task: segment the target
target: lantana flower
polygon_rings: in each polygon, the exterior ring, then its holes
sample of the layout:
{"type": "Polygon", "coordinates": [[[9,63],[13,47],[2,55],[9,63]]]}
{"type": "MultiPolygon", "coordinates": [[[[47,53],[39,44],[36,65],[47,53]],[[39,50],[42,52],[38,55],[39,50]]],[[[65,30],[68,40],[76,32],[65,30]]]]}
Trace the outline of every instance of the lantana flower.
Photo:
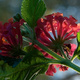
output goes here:
{"type": "MultiPolygon", "coordinates": [[[[57,72],[56,69],[57,68],[59,68],[60,71],[64,71],[68,70],[68,67],[64,66],[65,65],[56,64],[53,64],[49,65],[47,72],[46,70],[46,75],[53,76],[55,74],[52,74],[57,72]]],[[[42,51],[42,54],[47,58],[54,59],[56,58],[54,58],[46,52],[39,47],[40,46],[34,45],[34,47],[40,51],[41,53],[42,51]]]]}
{"type": "MultiPolygon", "coordinates": [[[[68,57],[69,60],[71,55],[72,57],[73,55],[73,54],[77,46],[75,44],[69,43],[65,43],[69,40],[73,40],[72,39],[76,38],[77,33],[79,30],[79,25],[75,22],[77,21],[74,17],[70,16],[69,18],[67,17],[63,17],[63,14],[58,12],[59,13],[54,13],[50,15],[46,16],[44,17],[46,18],[42,18],[37,21],[37,27],[35,29],[37,40],[41,43],[46,46],[50,49],[55,52],[59,55],[63,57],[64,57],[61,53],[59,48],[62,47],[66,56],[68,57]]],[[[47,75],[53,75],[52,71],[53,72],[55,73],[57,71],[54,69],[55,67],[53,64],[49,66],[47,73],[47,75]]],[[[61,71],[69,70],[68,69],[68,68],[64,66],[60,65],[59,67],[61,71]]],[[[44,52],[42,52],[45,57],[47,56],[45,55],[50,56],[49,54],[43,51],[44,52]]],[[[42,49],[37,47],[36,48],[41,51],[42,51],[42,49]]]]}
{"type": "Polygon", "coordinates": [[[22,54],[21,53],[22,49],[21,51],[22,45],[22,36],[20,30],[20,26],[22,25],[23,21],[24,20],[20,20],[20,22],[13,22],[13,19],[12,18],[10,19],[9,20],[7,23],[2,24],[2,22],[0,22],[0,55],[4,56],[13,57],[20,57],[18,56],[22,54]]]}

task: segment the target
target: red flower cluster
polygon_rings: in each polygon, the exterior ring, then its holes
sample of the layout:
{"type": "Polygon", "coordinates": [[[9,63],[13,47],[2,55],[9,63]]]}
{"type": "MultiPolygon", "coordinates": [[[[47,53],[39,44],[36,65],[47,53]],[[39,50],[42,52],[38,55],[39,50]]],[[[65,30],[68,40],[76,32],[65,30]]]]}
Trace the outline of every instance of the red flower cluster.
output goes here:
{"type": "Polygon", "coordinates": [[[46,74],[47,75],[53,76],[53,72],[56,73],[57,72],[55,67],[59,68],[60,71],[64,71],[68,70],[68,67],[57,64],[53,64],[49,66],[47,71],[46,74]]]}
{"type": "MultiPolygon", "coordinates": [[[[62,65],[56,64],[51,64],[48,68],[47,73],[46,71],[46,75],[48,75],[53,76],[53,72],[56,73],[56,68],[59,68],[60,71],[64,71],[68,70],[68,67],[62,65]]],[[[38,46],[36,45],[34,45],[35,48],[42,52],[43,55],[47,58],[56,59],[54,58],[43,50],[38,46]]]]}
{"type": "MultiPolygon", "coordinates": [[[[71,15],[69,18],[65,17],[63,17],[63,14],[58,12],[59,13],[54,13],[50,15],[46,16],[45,17],[44,19],[42,18],[37,21],[37,27],[35,28],[36,36],[38,41],[52,50],[63,57],[59,50],[60,45],[62,48],[63,46],[64,52],[68,58],[69,55],[70,56],[72,56],[77,46],[74,44],[68,43],[67,45],[66,41],[76,38],[77,33],[80,29],[79,30],[79,25],[77,24],[76,23],[77,20],[73,17],[71,15]]],[[[55,70],[53,65],[50,65],[46,74],[49,75],[53,75],[52,71],[53,72],[55,73],[57,71],[55,70]]],[[[50,55],[39,48],[35,47],[42,52],[43,52],[43,53],[45,57],[50,56],[51,59],[51,56],[50,55]]],[[[67,70],[68,68],[64,66],[63,67],[59,66],[60,70],[63,71],[67,70]]]]}
{"type": "Polygon", "coordinates": [[[58,42],[58,45],[63,45],[66,40],[70,40],[71,39],[76,38],[76,35],[79,29],[77,28],[79,28],[77,24],[75,23],[77,20],[71,16],[69,18],[65,17],[64,18],[62,13],[55,13],[47,16],[45,16],[45,19],[42,18],[37,21],[37,27],[35,28],[36,34],[38,41],[39,41],[46,46],[53,47],[56,47],[58,42]],[[54,43],[54,46],[53,45],[54,43]]]}
{"type": "Polygon", "coordinates": [[[58,52],[59,46],[62,46],[63,48],[67,48],[66,47],[72,50],[71,52],[69,49],[68,53],[71,57],[75,49],[73,51],[72,47],[76,48],[76,45],[74,44],[68,44],[64,43],[68,40],[70,40],[76,38],[76,35],[79,30],[79,26],[75,23],[77,20],[71,16],[69,18],[65,17],[64,18],[62,13],[53,13],[53,14],[46,16],[45,15],[45,19],[42,18],[38,20],[37,25],[37,27],[35,28],[37,39],[37,40],[43,44],[43,45],[47,46],[51,49],[53,50],[53,48],[55,52],[58,52]]]}
{"type": "Polygon", "coordinates": [[[18,51],[21,49],[22,45],[22,38],[20,30],[20,27],[24,21],[22,20],[19,21],[21,22],[13,22],[13,18],[12,18],[10,19],[9,20],[9,21],[3,25],[2,26],[2,22],[0,22],[0,55],[5,56],[9,56],[10,58],[13,54],[13,56],[17,56],[18,55],[14,53],[17,51],[18,51]],[[18,50],[18,49],[19,49],[19,50],[18,50]]]}

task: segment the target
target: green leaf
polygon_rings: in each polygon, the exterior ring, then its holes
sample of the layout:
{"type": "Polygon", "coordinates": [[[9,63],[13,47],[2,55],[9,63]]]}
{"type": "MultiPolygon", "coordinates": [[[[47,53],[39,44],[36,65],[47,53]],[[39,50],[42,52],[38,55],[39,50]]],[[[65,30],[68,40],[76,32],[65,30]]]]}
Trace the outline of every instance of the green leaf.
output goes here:
{"type": "Polygon", "coordinates": [[[34,80],[35,78],[38,74],[42,74],[43,73],[47,70],[48,66],[46,61],[48,61],[47,58],[46,58],[41,54],[43,53],[41,53],[35,49],[33,48],[29,50],[30,52],[31,53],[27,53],[22,62],[21,62],[14,68],[10,66],[6,63],[2,61],[0,61],[0,80],[6,80],[4,79],[11,80],[34,80]]]}
{"type": "Polygon", "coordinates": [[[23,58],[23,62],[24,62],[30,65],[31,64],[32,65],[36,63],[39,64],[37,63],[44,64],[45,64],[45,67],[42,68],[44,69],[40,72],[43,73],[47,70],[48,66],[47,63],[48,59],[43,56],[43,54],[32,46],[28,46],[30,47],[25,47],[24,49],[27,53],[24,59],[23,58]]]}
{"type": "Polygon", "coordinates": [[[80,32],[78,32],[77,35],[77,40],[79,44],[80,41],[80,32]]]}
{"type": "Polygon", "coordinates": [[[36,26],[36,23],[38,19],[42,17],[46,9],[45,5],[43,1],[44,0],[23,0],[22,4],[21,9],[22,18],[26,21],[29,26],[32,27],[36,26]]]}
{"type": "Polygon", "coordinates": [[[79,55],[77,57],[80,61],[80,55],[79,55]]]}
{"type": "Polygon", "coordinates": [[[78,57],[76,58],[80,59],[80,32],[78,32],[77,35],[77,41],[78,45],[77,48],[74,53],[73,58],[78,57]]]}
{"type": "Polygon", "coordinates": [[[18,21],[19,23],[20,19],[22,19],[22,18],[20,14],[15,14],[17,15],[13,16],[14,20],[14,22],[18,21]]]}
{"type": "Polygon", "coordinates": [[[23,75],[24,74],[24,71],[26,69],[26,67],[28,67],[29,66],[23,63],[20,63],[17,67],[13,68],[6,63],[4,63],[3,61],[0,61],[0,80],[5,80],[5,78],[8,78],[9,80],[24,80],[24,79],[22,79],[24,76],[23,75]],[[22,72],[23,73],[21,77],[20,74],[22,72]],[[20,77],[18,78],[18,77],[20,77]],[[20,78],[20,79],[19,79],[20,78]]]}

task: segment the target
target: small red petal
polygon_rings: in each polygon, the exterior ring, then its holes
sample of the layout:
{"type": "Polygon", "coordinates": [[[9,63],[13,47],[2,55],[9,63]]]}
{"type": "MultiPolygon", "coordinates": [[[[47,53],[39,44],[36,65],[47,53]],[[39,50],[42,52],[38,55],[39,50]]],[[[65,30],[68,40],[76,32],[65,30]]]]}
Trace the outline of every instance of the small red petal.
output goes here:
{"type": "Polygon", "coordinates": [[[46,75],[48,75],[53,76],[53,72],[56,73],[56,70],[53,64],[51,66],[50,64],[46,73],[46,75]]]}
{"type": "Polygon", "coordinates": [[[8,20],[9,23],[13,23],[13,18],[11,18],[9,19],[8,20]]]}

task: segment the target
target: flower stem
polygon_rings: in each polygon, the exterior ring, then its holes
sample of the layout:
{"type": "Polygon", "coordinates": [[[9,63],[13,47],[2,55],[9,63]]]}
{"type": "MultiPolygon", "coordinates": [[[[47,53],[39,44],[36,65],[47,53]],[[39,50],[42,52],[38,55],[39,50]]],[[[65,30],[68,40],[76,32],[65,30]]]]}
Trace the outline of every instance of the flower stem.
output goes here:
{"type": "Polygon", "coordinates": [[[54,64],[52,63],[56,64],[60,64],[61,60],[57,60],[48,58],[47,57],[46,62],[43,63],[45,63],[54,64]]]}
{"type": "Polygon", "coordinates": [[[76,65],[69,60],[63,59],[64,60],[60,60],[48,59],[46,62],[46,63],[51,64],[61,64],[71,68],[77,72],[80,73],[80,67],[76,65]]]}
{"type": "Polygon", "coordinates": [[[76,65],[69,60],[67,60],[63,59],[65,60],[61,62],[61,64],[66,65],[66,66],[71,68],[79,73],[80,73],[80,67],[76,65]]]}
{"type": "Polygon", "coordinates": [[[77,55],[73,57],[71,59],[72,62],[77,56],[77,55]]]}
{"type": "Polygon", "coordinates": [[[36,44],[49,54],[55,58],[59,60],[63,60],[63,58],[54,52],[52,51],[48,48],[36,40],[33,42],[36,44]]]}
{"type": "Polygon", "coordinates": [[[80,73],[80,67],[71,62],[70,60],[66,59],[63,58],[58,55],[49,49],[45,46],[41,44],[41,43],[36,40],[33,42],[35,43],[45,51],[47,52],[55,58],[59,60],[55,60],[54,62],[54,59],[51,59],[47,62],[52,64],[53,63],[58,64],[56,63],[64,65],[71,68],[79,73],[80,73]]]}
{"type": "Polygon", "coordinates": [[[65,57],[63,58],[68,59],[64,52],[63,48],[60,46],[59,47],[59,48],[61,52],[61,54],[65,57]]]}
{"type": "Polygon", "coordinates": [[[78,53],[76,49],[71,59],[72,62],[77,56],[78,56],[79,52],[78,53]]]}

